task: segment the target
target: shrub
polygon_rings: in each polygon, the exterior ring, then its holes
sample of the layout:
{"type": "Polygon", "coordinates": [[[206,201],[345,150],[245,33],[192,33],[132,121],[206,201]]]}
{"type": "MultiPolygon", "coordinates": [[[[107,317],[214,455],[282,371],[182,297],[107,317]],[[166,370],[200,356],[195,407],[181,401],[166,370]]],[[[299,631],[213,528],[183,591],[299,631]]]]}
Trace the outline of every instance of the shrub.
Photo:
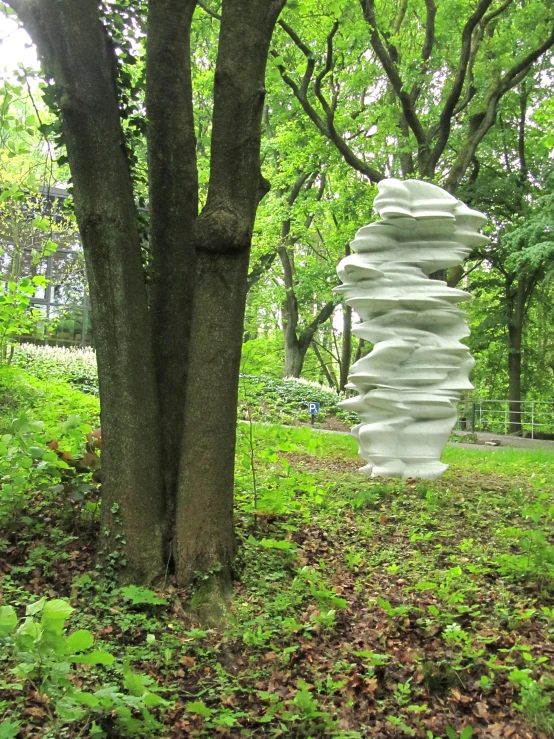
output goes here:
{"type": "Polygon", "coordinates": [[[84,349],[41,346],[30,344],[21,344],[16,349],[11,364],[27,371],[41,379],[67,382],[72,386],[86,393],[98,395],[98,383],[96,355],[93,349],[89,348],[84,349]]]}
{"type": "Polygon", "coordinates": [[[300,378],[291,378],[277,379],[266,376],[241,375],[239,394],[239,408],[242,416],[246,417],[246,407],[250,408],[254,420],[266,420],[288,422],[299,418],[308,419],[308,405],[311,401],[320,403],[320,418],[333,413],[344,418],[349,422],[357,422],[353,414],[346,414],[339,409],[338,404],[342,398],[339,394],[332,389],[311,381],[300,378]]]}
{"type": "Polygon", "coordinates": [[[83,450],[87,435],[98,422],[99,407],[97,399],[83,394],[62,383],[41,381],[16,368],[0,368],[0,519],[9,519],[26,504],[27,499],[38,491],[56,484],[69,466],[48,443],[57,440],[59,449],[74,457],[83,450]]]}
{"type": "MultiPolygon", "coordinates": [[[[86,680],[86,674],[79,666],[111,666],[116,660],[111,653],[93,648],[95,639],[92,631],[81,629],[66,635],[66,622],[75,610],[64,600],[42,598],[26,608],[25,618],[20,624],[15,608],[9,605],[0,607],[0,641],[12,665],[11,672],[18,681],[29,684],[50,706],[47,713],[49,726],[57,736],[62,736],[58,725],[81,721],[86,728],[92,721],[91,734],[99,737],[107,735],[97,723],[106,720],[111,723],[115,720],[119,736],[134,736],[159,735],[160,725],[149,709],[170,705],[158,693],[158,688],[150,677],[133,672],[127,663],[123,667],[123,692],[120,687],[107,681],[104,675],[96,675],[91,689],[85,690],[75,685],[86,680]]],[[[0,723],[0,736],[5,722],[0,723]]],[[[9,727],[15,726],[10,720],[9,727]]]]}

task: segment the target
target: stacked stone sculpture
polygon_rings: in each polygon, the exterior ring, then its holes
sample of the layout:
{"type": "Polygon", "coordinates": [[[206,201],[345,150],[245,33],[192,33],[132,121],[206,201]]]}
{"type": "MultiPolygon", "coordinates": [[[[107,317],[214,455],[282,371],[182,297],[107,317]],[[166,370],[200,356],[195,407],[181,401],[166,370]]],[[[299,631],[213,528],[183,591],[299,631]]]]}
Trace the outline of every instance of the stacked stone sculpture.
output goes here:
{"type": "Polygon", "coordinates": [[[435,479],[447,469],[440,457],[456,421],[456,403],[462,391],[470,389],[469,375],[474,363],[468,349],[460,340],[469,335],[464,312],[454,304],[470,298],[466,292],[448,287],[446,282],[428,278],[436,271],[459,265],[474,247],[488,241],[478,231],[487,219],[440,188],[423,181],[387,179],[380,183],[373,207],[382,219],[360,229],[351,244],[352,254],[341,261],[337,269],[342,285],[336,289],[362,320],[353,330],[356,335],[374,344],[373,350],[351,367],[348,388],[356,390],[358,395],[341,402],[342,409],[358,413],[361,422],[351,431],[358,440],[360,456],[367,462],[360,470],[372,476],[435,479]]]}

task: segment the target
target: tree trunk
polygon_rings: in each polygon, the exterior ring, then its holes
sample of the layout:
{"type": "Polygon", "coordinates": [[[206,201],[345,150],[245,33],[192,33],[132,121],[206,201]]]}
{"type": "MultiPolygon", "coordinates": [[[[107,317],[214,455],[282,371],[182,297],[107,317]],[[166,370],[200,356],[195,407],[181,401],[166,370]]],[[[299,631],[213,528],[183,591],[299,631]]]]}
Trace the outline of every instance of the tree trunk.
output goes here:
{"type": "Polygon", "coordinates": [[[207,203],[196,225],[197,257],[182,454],[177,502],[176,545],[176,575],[180,587],[192,583],[199,571],[211,590],[207,595],[207,618],[213,605],[218,611],[229,590],[236,547],[233,524],[234,457],[240,358],[242,343],[250,248],[257,204],[268,188],[260,173],[261,120],[263,111],[265,69],[273,28],[285,0],[227,0],[223,4],[214,88],[214,105],[210,176],[207,203]]]}
{"type": "Polygon", "coordinates": [[[150,583],[164,572],[163,549],[165,516],[160,463],[159,422],[151,328],[132,187],[119,117],[119,107],[114,74],[115,56],[99,18],[96,0],[42,0],[38,2],[18,2],[12,4],[38,48],[46,70],[54,80],[74,186],[75,210],[85,254],[97,351],[103,442],[103,468],[101,556],[104,564],[118,569],[122,580],[150,583]]]}
{"type": "Polygon", "coordinates": [[[199,570],[220,594],[230,583],[232,560],[236,550],[233,526],[233,474],[239,369],[251,238],[257,205],[268,186],[260,175],[260,147],[265,68],[273,29],[285,0],[224,0],[215,78],[210,177],[206,207],[197,219],[197,190],[189,58],[189,32],[194,0],[151,0],[147,43],[151,232],[153,258],[152,317],[149,311],[132,187],[120,121],[116,78],[117,60],[100,20],[97,0],[10,0],[38,47],[49,76],[54,79],[74,185],[76,213],[87,261],[98,362],[103,434],[102,550],[104,563],[124,566],[123,579],[150,584],[165,571],[169,530],[162,467],[166,467],[165,483],[170,500],[179,458],[174,549],[178,584],[188,586],[199,570]],[[190,234],[193,229],[197,259],[192,258],[190,234]],[[158,415],[161,398],[163,426],[158,415]]]}
{"type": "Polygon", "coordinates": [[[352,344],[352,308],[343,303],[343,332],[341,352],[340,375],[340,391],[344,392],[348,379],[351,364],[352,344]]]}
{"type": "Polygon", "coordinates": [[[283,377],[289,377],[300,378],[305,358],[310,341],[306,342],[298,339],[295,331],[292,330],[292,327],[287,326],[285,330],[285,352],[283,377]]]}
{"type": "Polygon", "coordinates": [[[157,379],[161,418],[162,463],[167,511],[168,537],[173,536],[178,475],[185,403],[185,390],[189,348],[195,257],[193,238],[194,225],[198,214],[198,184],[190,59],[190,28],[196,0],[149,0],[146,75],[146,105],[149,122],[148,144],[150,226],[150,245],[152,257],[152,271],[150,291],[157,379]]]}
{"type": "Polygon", "coordinates": [[[242,250],[223,254],[200,250],[197,263],[194,308],[194,324],[198,327],[192,334],[186,410],[181,461],[181,475],[177,501],[176,554],[177,581],[183,586],[193,581],[195,574],[217,575],[224,598],[230,588],[232,564],[236,551],[233,518],[234,458],[238,394],[238,379],[242,344],[243,322],[249,252],[242,250]]]}
{"type": "Polygon", "coordinates": [[[521,415],[521,360],[525,299],[525,280],[522,276],[518,281],[516,291],[510,295],[511,290],[507,289],[508,323],[508,358],[509,408],[509,434],[518,434],[522,432],[521,415]]]}

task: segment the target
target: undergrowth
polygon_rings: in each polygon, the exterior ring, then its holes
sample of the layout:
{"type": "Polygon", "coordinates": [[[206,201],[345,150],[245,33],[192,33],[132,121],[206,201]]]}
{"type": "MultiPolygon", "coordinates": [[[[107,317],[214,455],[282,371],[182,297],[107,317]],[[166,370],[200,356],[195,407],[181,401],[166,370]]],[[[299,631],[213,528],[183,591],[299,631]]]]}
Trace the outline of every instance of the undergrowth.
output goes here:
{"type": "MultiPolygon", "coordinates": [[[[0,566],[2,574],[0,629],[0,737],[259,737],[441,737],[550,737],[554,729],[554,680],[549,659],[554,652],[554,522],[553,457],[546,451],[504,449],[494,452],[448,448],[443,458],[451,467],[438,482],[375,481],[359,476],[356,443],[351,437],[314,432],[310,429],[240,423],[236,471],[236,526],[240,543],[232,617],[226,629],[207,630],[187,616],[185,593],[175,589],[169,576],[164,589],[115,588],[95,566],[94,557],[98,524],[98,489],[89,479],[69,477],[27,444],[26,481],[0,512],[0,566]]],[[[18,438],[13,423],[27,405],[31,414],[48,406],[46,428],[67,434],[67,443],[94,415],[95,399],[62,387],[50,393],[46,385],[14,369],[0,376],[0,388],[15,387],[13,394],[0,393],[1,432],[18,438]]],[[[2,493],[9,476],[4,467],[2,493]]]]}

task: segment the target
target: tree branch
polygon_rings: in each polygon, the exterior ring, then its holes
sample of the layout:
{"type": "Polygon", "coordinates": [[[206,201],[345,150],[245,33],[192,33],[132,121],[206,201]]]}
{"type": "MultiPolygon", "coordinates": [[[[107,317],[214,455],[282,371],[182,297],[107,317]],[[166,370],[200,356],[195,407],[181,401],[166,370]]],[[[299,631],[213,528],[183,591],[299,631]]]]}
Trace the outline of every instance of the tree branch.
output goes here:
{"type": "Polygon", "coordinates": [[[521,82],[529,72],[532,65],[547,51],[554,45],[554,25],[549,35],[541,45],[530,52],[510,69],[503,76],[491,89],[487,96],[484,110],[471,118],[470,129],[466,143],[460,152],[449,174],[444,187],[451,192],[454,192],[474,157],[477,147],[481,141],[495,123],[498,104],[504,94],[521,82]]]}
{"type": "Polygon", "coordinates": [[[318,343],[313,339],[311,343],[314,353],[318,360],[328,382],[330,387],[335,388],[333,389],[338,390],[337,384],[330,372],[328,367],[323,358],[319,350],[318,343]]]}
{"type": "Polygon", "coordinates": [[[334,129],[334,112],[332,106],[329,106],[321,91],[321,85],[324,79],[333,68],[333,39],[339,27],[338,21],[335,21],[331,31],[327,37],[327,51],[325,64],[323,68],[316,77],[314,85],[315,94],[327,116],[327,123],[329,130],[334,129]]]}
{"type": "MultiPolygon", "coordinates": [[[[321,202],[325,189],[327,177],[325,170],[320,175],[320,182],[316,198],[316,202],[321,202]]],[[[310,213],[306,218],[304,225],[304,227],[306,230],[310,228],[312,224],[314,216],[314,213],[310,213]]]]}
{"type": "Polygon", "coordinates": [[[435,20],[437,9],[434,0],[425,0],[426,12],[425,37],[424,46],[423,44],[421,57],[424,62],[428,61],[431,55],[433,47],[435,34],[435,20]]]}
{"type": "Polygon", "coordinates": [[[458,67],[451,90],[444,104],[439,120],[439,128],[437,140],[431,155],[431,165],[433,170],[448,141],[455,108],[460,99],[463,89],[472,50],[472,40],[474,30],[494,0],[479,0],[477,8],[467,21],[462,32],[462,43],[458,67]]]}
{"type": "Polygon", "coordinates": [[[407,11],[408,1],[406,0],[402,0],[398,13],[393,26],[393,35],[397,35],[399,33],[407,11]]]}
{"type": "Polygon", "coordinates": [[[420,157],[426,157],[429,149],[427,137],[419,120],[410,96],[404,89],[397,67],[388,51],[383,44],[378,29],[375,12],[374,0],[360,0],[364,17],[370,29],[370,43],[382,66],[400,102],[407,123],[416,138],[420,157]]]}
{"type": "Polygon", "coordinates": [[[303,334],[307,331],[310,331],[313,335],[319,326],[326,322],[330,316],[331,316],[339,302],[329,301],[322,308],[312,322],[308,325],[303,334]]]}
{"type": "Polygon", "coordinates": [[[214,11],[210,8],[201,0],[197,0],[197,5],[205,12],[212,17],[220,21],[222,16],[215,11],[214,11]]]}
{"type": "Polygon", "coordinates": [[[247,292],[251,289],[271,267],[277,256],[277,251],[273,251],[261,256],[256,264],[252,268],[248,276],[247,283],[247,292]]]}
{"type": "MultiPolygon", "coordinates": [[[[326,121],[320,116],[308,98],[308,90],[315,68],[315,60],[312,52],[304,43],[290,26],[284,22],[278,23],[304,55],[307,61],[304,75],[300,87],[287,73],[283,64],[277,66],[286,85],[290,88],[306,114],[322,135],[332,142],[345,160],[351,167],[375,183],[384,179],[384,175],[359,158],[348,145],[344,138],[337,130],[334,124],[334,113],[332,107],[325,99],[321,90],[321,82],[332,66],[332,39],[337,29],[331,31],[330,38],[328,36],[328,48],[324,70],[320,72],[316,81],[316,95],[326,115],[326,121]]],[[[273,51],[272,55],[277,59],[278,53],[273,51]]]]}

